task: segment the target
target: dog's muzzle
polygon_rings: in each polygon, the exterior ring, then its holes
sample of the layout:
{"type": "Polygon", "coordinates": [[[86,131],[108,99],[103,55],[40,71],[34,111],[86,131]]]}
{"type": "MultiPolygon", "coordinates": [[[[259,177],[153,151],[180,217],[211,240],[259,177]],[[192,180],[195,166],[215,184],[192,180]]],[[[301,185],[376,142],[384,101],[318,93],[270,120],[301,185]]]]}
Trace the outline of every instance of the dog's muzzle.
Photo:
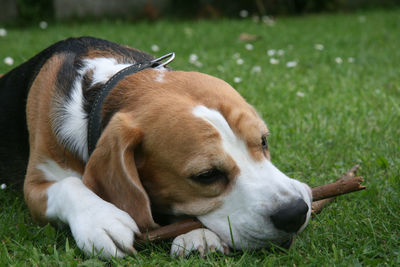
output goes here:
{"type": "MultiPolygon", "coordinates": [[[[237,179],[235,186],[230,194],[224,199],[224,203],[219,209],[204,215],[198,217],[201,222],[207,227],[219,235],[228,245],[243,249],[253,249],[266,248],[270,247],[271,243],[285,248],[289,248],[295,235],[303,230],[306,226],[311,214],[311,204],[312,198],[310,188],[305,184],[290,178],[281,172],[271,163],[267,162],[259,167],[259,175],[246,176],[242,176],[237,179]]],[[[257,172],[248,172],[246,173],[257,174],[257,172]]]]}

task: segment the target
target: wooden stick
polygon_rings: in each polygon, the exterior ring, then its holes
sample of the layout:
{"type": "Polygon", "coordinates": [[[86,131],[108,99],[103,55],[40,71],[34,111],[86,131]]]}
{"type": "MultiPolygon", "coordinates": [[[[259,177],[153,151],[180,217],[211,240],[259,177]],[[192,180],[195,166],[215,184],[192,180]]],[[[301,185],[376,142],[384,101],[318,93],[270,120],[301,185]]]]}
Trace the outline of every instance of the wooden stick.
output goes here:
{"type": "Polygon", "coordinates": [[[323,209],[324,208],[336,199],[335,197],[331,197],[331,198],[324,199],[312,202],[312,215],[313,217],[321,212],[323,209]]]}
{"type": "MultiPolygon", "coordinates": [[[[348,171],[348,172],[335,182],[330,184],[325,185],[312,188],[313,199],[312,208],[312,212],[315,214],[319,213],[325,206],[334,200],[336,196],[364,189],[367,188],[359,183],[363,181],[363,178],[355,176],[357,170],[360,166],[356,165],[348,171]]],[[[152,242],[158,240],[162,240],[175,237],[193,230],[203,227],[200,221],[194,218],[190,218],[182,221],[165,226],[159,228],[149,232],[140,234],[137,238],[139,243],[148,242],[152,242]]]]}
{"type": "Polygon", "coordinates": [[[175,237],[193,230],[204,227],[201,222],[195,218],[189,218],[169,225],[163,226],[159,228],[146,233],[143,233],[138,236],[139,242],[148,241],[146,242],[151,242],[159,240],[163,240],[175,237]]]}
{"type": "MultiPolygon", "coordinates": [[[[331,197],[329,198],[313,201],[312,206],[312,216],[314,216],[320,213],[324,207],[331,203],[332,202],[337,198],[335,197],[331,197]]],[[[358,165],[358,164],[354,166],[335,182],[342,180],[340,179],[347,180],[348,180],[355,177],[356,175],[357,170],[359,169],[360,165],[358,165]]]]}
{"type": "Polygon", "coordinates": [[[327,199],[338,196],[344,194],[365,189],[366,187],[359,184],[363,181],[363,177],[356,177],[356,173],[360,165],[355,165],[340,178],[336,182],[329,184],[316,187],[312,188],[313,201],[319,201],[317,200],[327,199]]]}
{"type": "Polygon", "coordinates": [[[361,177],[354,177],[347,180],[341,179],[333,183],[313,188],[312,187],[313,201],[317,201],[323,199],[334,197],[344,194],[365,189],[365,186],[363,186],[359,183],[363,182],[363,178],[361,177]]]}

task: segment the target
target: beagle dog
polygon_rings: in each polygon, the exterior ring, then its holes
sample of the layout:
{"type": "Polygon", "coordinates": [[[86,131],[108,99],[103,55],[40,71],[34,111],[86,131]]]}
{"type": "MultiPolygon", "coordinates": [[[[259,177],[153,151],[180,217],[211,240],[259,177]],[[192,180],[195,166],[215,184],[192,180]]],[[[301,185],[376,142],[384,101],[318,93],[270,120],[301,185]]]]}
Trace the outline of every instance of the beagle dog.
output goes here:
{"type": "Polygon", "coordinates": [[[100,254],[103,258],[120,257],[135,252],[134,244],[135,234],[151,230],[182,216],[197,217],[207,228],[195,230],[174,239],[171,249],[171,256],[186,255],[192,251],[203,253],[214,251],[228,252],[229,248],[244,249],[266,248],[272,244],[289,247],[294,235],[305,229],[311,213],[311,190],[307,185],[286,176],[271,163],[267,140],[269,133],[266,125],[257,113],[228,83],[209,75],[193,72],[176,71],[166,67],[173,54],[157,59],[133,48],[90,37],[80,37],[58,42],[0,78],[1,120],[1,178],[25,171],[25,167],[16,164],[27,163],[24,185],[25,200],[34,219],[42,223],[63,223],[69,226],[78,247],[88,254],[100,254]]]}

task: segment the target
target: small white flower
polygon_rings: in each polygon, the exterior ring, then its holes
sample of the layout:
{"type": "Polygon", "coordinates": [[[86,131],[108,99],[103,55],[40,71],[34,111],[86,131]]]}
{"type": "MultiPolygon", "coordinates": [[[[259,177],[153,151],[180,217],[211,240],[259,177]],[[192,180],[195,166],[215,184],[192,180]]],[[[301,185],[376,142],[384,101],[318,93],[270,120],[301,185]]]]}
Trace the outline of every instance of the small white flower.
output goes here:
{"type": "Polygon", "coordinates": [[[336,56],[335,61],[337,64],[342,64],[343,62],[342,58],[338,57],[337,58],[336,56]]]}
{"type": "Polygon", "coordinates": [[[39,23],[39,27],[42,29],[46,29],[48,27],[48,23],[46,21],[42,21],[39,23]]]}
{"type": "Polygon", "coordinates": [[[258,23],[260,21],[260,17],[256,15],[254,15],[253,17],[252,15],[252,20],[254,23],[258,23]]]}
{"type": "Polygon", "coordinates": [[[0,188],[3,190],[6,189],[7,185],[5,184],[1,184],[0,188]]]}
{"type": "Polygon", "coordinates": [[[238,77],[234,77],[234,82],[236,83],[240,83],[242,80],[242,78],[238,77]]]}
{"type": "Polygon", "coordinates": [[[290,61],[286,63],[286,67],[291,68],[292,68],[297,66],[297,62],[295,61],[290,61]]]}
{"type": "Polygon", "coordinates": [[[299,97],[303,97],[306,95],[302,92],[299,91],[295,94],[299,97]]]}
{"type": "Polygon", "coordinates": [[[317,51],[318,50],[322,51],[324,49],[324,45],[322,44],[315,44],[314,47],[317,51]]]}
{"type": "Polygon", "coordinates": [[[273,49],[269,49],[267,52],[268,56],[274,56],[276,52],[277,51],[273,49]]]}
{"type": "Polygon", "coordinates": [[[262,19],[263,23],[269,26],[271,26],[271,27],[275,25],[275,22],[273,18],[268,16],[263,16],[262,19]]]}
{"type": "Polygon", "coordinates": [[[256,65],[256,66],[253,67],[251,71],[253,73],[260,73],[261,71],[261,66],[256,65]]]}
{"type": "Polygon", "coordinates": [[[7,57],[4,59],[4,63],[10,66],[14,64],[14,62],[13,58],[9,57],[7,57]]]}
{"type": "Polygon", "coordinates": [[[217,68],[218,71],[223,72],[225,71],[224,67],[220,65],[218,65],[217,68]]]}
{"type": "Polygon", "coordinates": [[[242,65],[244,62],[245,61],[241,58],[240,58],[236,60],[236,62],[238,65],[242,65]]]}
{"type": "Polygon", "coordinates": [[[349,57],[348,60],[349,63],[354,63],[355,61],[356,60],[352,57],[349,57]]]}
{"type": "Polygon", "coordinates": [[[249,51],[254,49],[254,46],[252,44],[248,43],[245,45],[245,47],[248,51],[249,49],[249,51]]]}
{"type": "Polygon", "coordinates": [[[190,54],[189,58],[189,62],[192,63],[196,62],[198,60],[198,56],[195,54],[190,54]]]}
{"type": "Polygon", "coordinates": [[[279,60],[274,58],[270,58],[270,62],[269,60],[270,64],[276,65],[277,64],[279,64],[279,60]]]}
{"type": "Polygon", "coordinates": [[[283,56],[285,52],[283,51],[285,50],[279,49],[277,52],[278,56],[283,56]]]}
{"type": "Polygon", "coordinates": [[[240,16],[240,17],[244,18],[248,17],[249,13],[247,10],[241,10],[239,14],[240,16]]]}
{"type": "Polygon", "coordinates": [[[203,65],[201,62],[197,61],[193,63],[196,67],[202,67],[203,65]]]}
{"type": "Polygon", "coordinates": [[[232,57],[233,59],[237,59],[240,58],[240,53],[235,53],[232,57]]]}
{"type": "Polygon", "coordinates": [[[203,65],[200,61],[199,63],[198,56],[195,54],[190,54],[189,58],[189,62],[197,67],[202,67],[203,65]]]}
{"type": "Polygon", "coordinates": [[[6,29],[2,28],[0,28],[0,37],[4,37],[8,34],[7,33],[6,29]]]}
{"type": "Polygon", "coordinates": [[[154,52],[158,52],[160,49],[158,45],[154,44],[151,46],[151,50],[154,52]]]}

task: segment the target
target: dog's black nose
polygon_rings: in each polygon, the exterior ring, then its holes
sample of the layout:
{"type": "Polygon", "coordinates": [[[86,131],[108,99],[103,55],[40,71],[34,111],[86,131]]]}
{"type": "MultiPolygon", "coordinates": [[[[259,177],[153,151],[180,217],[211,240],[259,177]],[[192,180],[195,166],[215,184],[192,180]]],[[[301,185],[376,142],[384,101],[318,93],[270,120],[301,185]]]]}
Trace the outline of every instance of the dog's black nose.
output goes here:
{"type": "Polygon", "coordinates": [[[271,215],[271,219],[276,228],[284,231],[289,233],[293,233],[297,232],[304,223],[306,219],[307,213],[309,208],[303,199],[297,199],[279,209],[277,212],[271,215]]]}

